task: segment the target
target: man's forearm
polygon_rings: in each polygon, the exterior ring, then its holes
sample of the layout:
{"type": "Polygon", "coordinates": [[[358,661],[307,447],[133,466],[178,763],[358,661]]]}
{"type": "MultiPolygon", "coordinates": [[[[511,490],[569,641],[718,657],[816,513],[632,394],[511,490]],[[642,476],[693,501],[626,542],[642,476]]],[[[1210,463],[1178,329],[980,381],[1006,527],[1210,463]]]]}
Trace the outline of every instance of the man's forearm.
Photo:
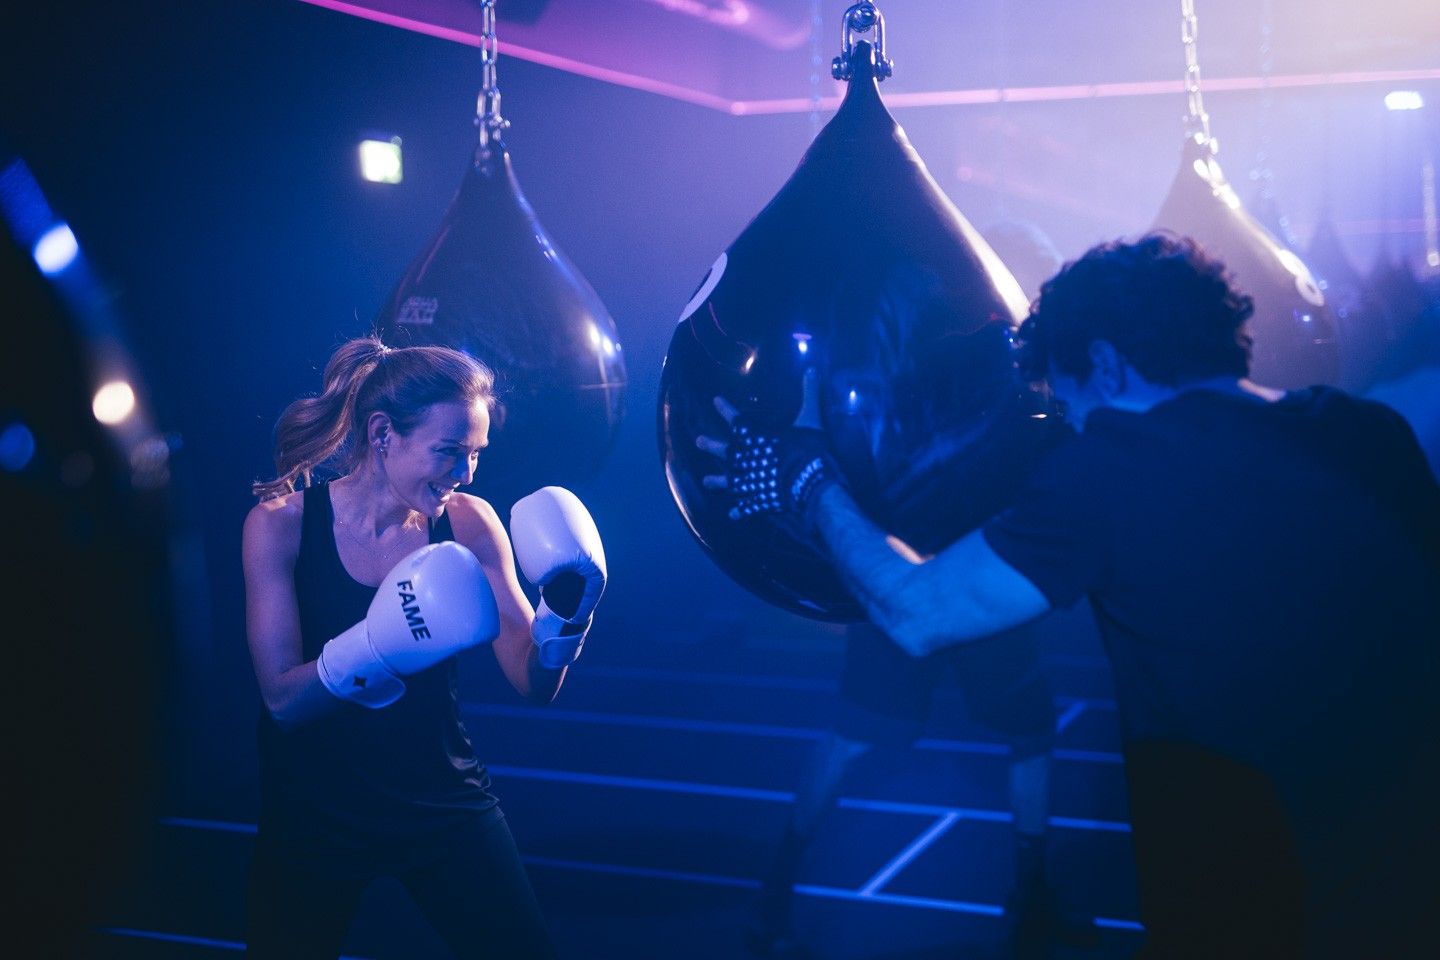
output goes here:
{"type": "Polygon", "coordinates": [[[910,654],[923,655],[941,647],[967,642],[1010,629],[1050,610],[1049,600],[1035,585],[996,554],[978,530],[966,534],[931,558],[922,558],[907,545],[871,522],[838,484],[822,492],[815,518],[839,575],[876,625],[910,654]]]}
{"type": "Polygon", "coordinates": [[[816,527],[839,575],[874,624],[911,655],[922,655],[942,646],[966,642],[1013,627],[1048,610],[1048,599],[1027,579],[995,553],[978,530],[965,535],[932,558],[922,558],[906,544],[882,530],[866,517],[843,487],[826,455],[824,436],[818,429],[817,384],[813,369],[805,374],[805,402],[793,428],[776,437],[744,425],[734,407],[718,396],[714,404],[732,429],[729,444],[704,436],[697,438],[699,448],[727,462],[725,474],[704,477],[707,489],[728,490],[735,501],[729,516],[739,523],[764,512],[795,511],[803,526],[816,527]]]}
{"type": "Polygon", "coordinates": [[[921,558],[905,544],[887,534],[866,517],[843,488],[837,485],[824,490],[816,509],[816,521],[837,572],[875,625],[912,654],[919,655],[929,652],[932,620],[940,615],[940,602],[916,602],[914,598],[926,596],[926,591],[917,588],[918,580],[926,576],[921,558]]]}

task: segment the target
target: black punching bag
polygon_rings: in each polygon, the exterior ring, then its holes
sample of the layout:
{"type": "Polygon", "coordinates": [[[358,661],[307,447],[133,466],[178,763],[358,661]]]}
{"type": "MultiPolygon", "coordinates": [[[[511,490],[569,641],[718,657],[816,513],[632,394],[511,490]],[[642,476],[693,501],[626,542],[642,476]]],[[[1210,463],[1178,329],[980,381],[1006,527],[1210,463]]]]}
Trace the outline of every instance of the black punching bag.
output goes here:
{"type": "Polygon", "coordinates": [[[924,550],[938,550],[1003,507],[1014,485],[1026,474],[1051,433],[1043,401],[1014,371],[1011,336],[1027,305],[1017,282],[940,189],[879,97],[875,49],[862,40],[849,52],[850,86],[837,114],[816,138],[789,181],[713,265],[673,333],[661,382],[658,425],[662,461],[670,490],[691,532],[722,569],[751,592],[786,609],[817,619],[844,621],[864,617],[823,554],[783,517],[771,514],[731,522],[729,495],[703,489],[702,476],[722,471],[719,461],[696,449],[696,436],[724,436],[729,431],[711,402],[719,394],[771,427],[792,423],[800,405],[802,376],[811,365],[819,372],[823,427],[845,479],[861,507],[880,525],[924,550]]]}
{"type": "Polygon", "coordinates": [[[609,451],[622,416],[625,367],[614,322],[590,284],[547,234],[518,185],[505,146],[493,141],[479,151],[433,240],[413,262],[376,322],[382,340],[393,346],[433,344],[459,348],[493,369],[504,414],[476,473],[475,488],[503,509],[524,493],[550,483],[569,487],[593,476],[609,451]]]}
{"type": "Polygon", "coordinates": [[[1180,168],[1155,222],[1155,227],[1191,237],[1226,264],[1238,287],[1254,299],[1254,313],[1247,326],[1253,341],[1251,375],[1258,383],[1281,388],[1299,388],[1317,384],[1337,384],[1341,375],[1336,327],[1318,283],[1298,256],[1280,243],[1246,210],[1216,162],[1210,140],[1199,134],[1187,137],[1183,147],[1180,168]]]}
{"type": "Polygon", "coordinates": [[[1305,259],[1317,276],[1334,320],[1341,345],[1342,376],[1341,383],[1347,390],[1359,390],[1368,384],[1384,351],[1386,336],[1381,327],[1383,318],[1364,280],[1352,262],[1327,211],[1320,216],[1305,253],[1305,259]]]}

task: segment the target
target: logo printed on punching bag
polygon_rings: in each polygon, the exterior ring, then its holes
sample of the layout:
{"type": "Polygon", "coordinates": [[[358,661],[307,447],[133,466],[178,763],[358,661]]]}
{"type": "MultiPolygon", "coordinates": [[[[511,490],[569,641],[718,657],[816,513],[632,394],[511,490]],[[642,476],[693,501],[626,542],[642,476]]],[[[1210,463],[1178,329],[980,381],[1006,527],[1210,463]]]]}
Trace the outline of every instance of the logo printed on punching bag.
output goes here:
{"type": "Polygon", "coordinates": [[[396,583],[398,594],[402,609],[413,638],[417,641],[430,638],[430,633],[421,614],[417,603],[415,594],[408,592],[413,589],[412,581],[404,580],[396,583]]]}
{"type": "Polygon", "coordinates": [[[727,252],[722,252],[711,267],[700,287],[684,308],[678,322],[684,322],[706,301],[722,279],[728,262],[727,252]]]}
{"type": "Polygon", "coordinates": [[[430,297],[411,296],[404,301],[399,311],[396,322],[403,325],[433,325],[438,308],[438,298],[430,297]]]}

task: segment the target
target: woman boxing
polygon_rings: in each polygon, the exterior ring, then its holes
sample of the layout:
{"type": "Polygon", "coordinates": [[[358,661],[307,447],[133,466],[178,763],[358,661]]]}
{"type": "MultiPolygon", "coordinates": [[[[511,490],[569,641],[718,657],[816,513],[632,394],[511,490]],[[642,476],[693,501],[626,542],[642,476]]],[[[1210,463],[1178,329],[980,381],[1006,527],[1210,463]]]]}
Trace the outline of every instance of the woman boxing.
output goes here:
{"type": "Polygon", "coordinates": [[[514,505],[511,528],[521,569],[542,591],[534,612],[517,582],[510,538],[489,503],[458,490],[472,480],[495,406],[491,374],[464,353],[440,347],[387,348],[373,338],[342,344],[325,367],[323,394],[295,401],[283,412],[275,432],[276,478],[253,488],[260,501],[245,520],[243,542],[248,642],[265,709],[260,721],[261,817],[249,893],[248,947],[255,956],[336,957],[364,887],[380,875],[397,878],[457,957],[543,957],[552,955],[541,914],[485,768],[478,760],[457,712],[455,652],[487,642],[512,687],[535,702],[553,700],[581,646],[605,582],[604,552],[588,512],[571,493],[548,486],[514,505]],[[334,465],[338,478],[311,485],[312,470],[334,465]]]}

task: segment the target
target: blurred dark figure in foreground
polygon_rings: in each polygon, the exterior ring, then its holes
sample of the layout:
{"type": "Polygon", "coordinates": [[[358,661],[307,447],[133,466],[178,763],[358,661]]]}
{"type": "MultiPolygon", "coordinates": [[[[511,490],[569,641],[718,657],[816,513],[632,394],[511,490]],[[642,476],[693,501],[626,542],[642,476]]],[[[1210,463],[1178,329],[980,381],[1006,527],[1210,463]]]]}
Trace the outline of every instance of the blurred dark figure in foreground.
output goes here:
{"type": "Polygon", "coordinates": [[[173,632],[165,502],[165,441],[135,433],[121,386],[97,401],[96,393],[117,344],[98,342],[84,311],[104,299],[89,279],[68,228],[54,221],[24,163],[0,147],[0,294],[5,302],[6,344],[0,352],[0,495],[5,507],[0,603],[7,612],[6,790],[18,810],[6,860],[10,943],[28,944],[53,957],[91,956],[88,939],[130,861],[144,848],[159,765],[159,710],[168,676],[173,632]]]}

